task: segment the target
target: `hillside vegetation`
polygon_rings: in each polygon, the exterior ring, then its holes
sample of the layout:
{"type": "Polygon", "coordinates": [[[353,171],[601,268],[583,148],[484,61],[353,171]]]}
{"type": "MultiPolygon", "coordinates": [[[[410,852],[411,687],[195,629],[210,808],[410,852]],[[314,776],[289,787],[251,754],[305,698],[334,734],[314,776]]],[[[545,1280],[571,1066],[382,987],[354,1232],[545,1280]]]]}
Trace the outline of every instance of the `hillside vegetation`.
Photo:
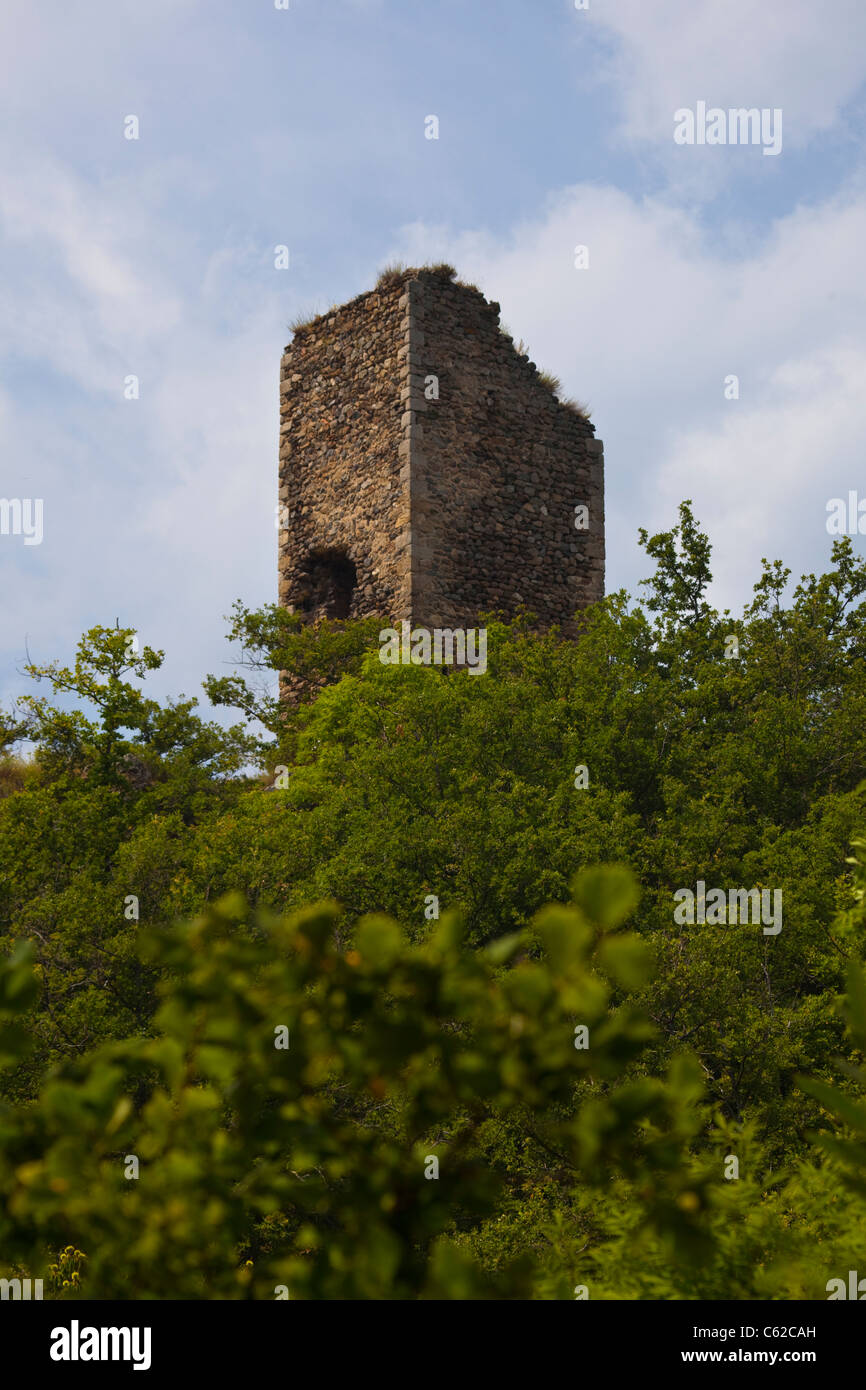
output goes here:
{"type": "Polygon", "coordinates": [[[710,545],[685,502],[671,531],[640,538],[655,569],[639,602],[617,592],[585,613],[577,641],[533,633],[531,620],[488,620],[487,674],[380,663],[377,622],[302,625],[281,609],[234,609],[230,631],[250,674],[205,681],[212,702],[240,712],[231,729],[203,718],[194,700],[158,703],[145,684],[162,657],[119,626],[87,632],[71,666],[30,667],[35,692],[0,721],[0,1249],[17,1270],[47,1277],[55,1295],[106,1298],[755,1298],[827,1297],[827,1283],[863,1263],[857,1232],[866,1216],[866,1107],[864,1101],[866,890],[866,568],[847,539],[835,542],[828,572],[791,586],[782,563],[765,564],[740,618],[709,606],[710,545]],[[676,919],[677,892],[701,886],[781,893],[781,926],[676,919]],[[288,707],[271,694],[282,669],[309,681],[309,701],[288,707]]]}

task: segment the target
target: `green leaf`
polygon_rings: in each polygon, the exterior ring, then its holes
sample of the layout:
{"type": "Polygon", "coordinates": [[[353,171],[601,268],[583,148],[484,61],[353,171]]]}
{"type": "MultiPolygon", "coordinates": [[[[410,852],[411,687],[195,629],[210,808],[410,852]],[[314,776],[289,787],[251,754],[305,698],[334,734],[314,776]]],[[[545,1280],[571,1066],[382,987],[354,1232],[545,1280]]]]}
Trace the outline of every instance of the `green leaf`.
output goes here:
{"type": "Polygon", "coordinates": [[[654,953],[651,947],[638,936],[630,934],[626,936],[612,936],[603,938],[598,947],[598,959],[602,967],[622,989],[631,991],[641,989],[654,974],[654,953]]]}
{"type": "Polygon", "coordinates": [[[546,953],[556,971],[567,971],[585,956],[592,933],[585,919],[572,908],[556,905],[551,905],[536,914],[533,923],[542,941],[546,953]]]}
{"type": "Polygon", "coordinates": [[[405,946],[405,938],[399,925],[390,918],[380,915],[368,915],[359,922],[355,938],[355,945],[364,963],[378,970],[388,969],[401,954],[405,946]]]}
{"type": "Polygon", "coordinates": [[[572,895],[575,902],[592,922],[604,929],[613,930],[629,917],[639,903],[640,889],[634,874],[627,866],[613,864],[585,868],[578,872],[572,883],[572,895]]]}

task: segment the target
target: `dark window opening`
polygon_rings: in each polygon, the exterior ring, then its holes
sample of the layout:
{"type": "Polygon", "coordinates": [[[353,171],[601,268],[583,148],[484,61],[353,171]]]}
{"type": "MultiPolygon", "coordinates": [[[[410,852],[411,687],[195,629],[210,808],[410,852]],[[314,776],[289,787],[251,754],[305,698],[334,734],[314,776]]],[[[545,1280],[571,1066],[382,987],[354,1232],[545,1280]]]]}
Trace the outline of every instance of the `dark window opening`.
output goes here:
{"type": "Polygon", "coordinates": [[[304,563],[305,580],[305,592],[302,602],[303,613],[311,622],[323,618],[344,619],[349,617],[353,594],[357,584],[357,572],[354,564],[345,552],[337,550],[327,550],[312,553],[304,563]]]}

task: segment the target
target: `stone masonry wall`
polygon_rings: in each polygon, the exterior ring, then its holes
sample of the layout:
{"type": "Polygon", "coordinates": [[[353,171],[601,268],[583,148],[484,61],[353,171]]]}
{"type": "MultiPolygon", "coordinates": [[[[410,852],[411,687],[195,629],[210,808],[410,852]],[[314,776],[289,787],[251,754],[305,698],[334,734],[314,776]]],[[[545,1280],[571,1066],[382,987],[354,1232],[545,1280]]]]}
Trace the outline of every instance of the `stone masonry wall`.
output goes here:
{"type": "Polygon", "coordinates": [[[408,618],[426,627],[470,627],[482,611],[530,608],[544,627],[560,622],[568,632],[573,612],[604,595],[603,457],[592,426],[580,413],[557,401],[534,367],[499,329],[499,306],[436,270],[412,270],[297,330],[281,360],[280,502],[290,513],[280,546],[280,602],[309,616],[408,618]],[[575,529],[575,507],[589,507],[589,530],[575,529]]]}
{"type": "Polygon", "coordinates": [[[602,444],[594,438],[594,427],[583,415],[558,401],[526,357],[519,356],[510,338],[499,331],[499,305],[487,302],[479,292],[420,271],[408,284],[411,326],[410,361],[411,411],[412,606],[414,622],[426,626],[471,626],[479,611],[498,610],[511,614],[522,604],[536,614],[541,626],[561,623],[567,628],[574,612],[604,595],[604,515],[602,444]],[[589,506],[589,530],[575,529],[575,505],[589,506]],[[425,400],[424,381],[437,377],[439,400],[425,400]]]}
{"type": "Polygon", "coordinates": [[[397,355],[404,338],[399,286],[382,293],[373,290],[298,329],[282,357],[279,501],[288,513],[286,526],[280,530],[279,599],[292,610],[319,616],[408,615],[408,489],[399,476],[404,465],[401,393],[407,366],[397,355]],[[318,573],[334,554],[344,554],[355,568],[356,578],[349,615],[332,611],[318,573]]]}

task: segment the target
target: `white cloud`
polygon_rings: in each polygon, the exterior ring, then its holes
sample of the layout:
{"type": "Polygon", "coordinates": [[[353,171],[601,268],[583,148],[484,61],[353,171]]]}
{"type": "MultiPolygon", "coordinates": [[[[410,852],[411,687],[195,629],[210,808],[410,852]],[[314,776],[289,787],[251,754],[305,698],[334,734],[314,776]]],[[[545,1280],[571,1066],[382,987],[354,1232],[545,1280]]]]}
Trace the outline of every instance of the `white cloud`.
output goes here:
{"type": "Polygon", "coordinates": [[[46,535],[40,547],[24,547],[19,537],[0,537],[4,591],[17,595],[0,613],[0,643],[8,663],[20,668],[26,640],[37,660],[69,655],[83,627],[115,620],[140,626],[146,641],[167,651],[166,671],[153,687],[197,694],[200,679],[226,658],[223,616],[238,595],[260,603],[275,597],[278,370],[286,310],[273,272],[256,276],[255,248],[222,244],[205,257],[195,247],[195,228],[175,236],[168,270],[160,199],[145,181],[130,198],[111,180],[98,184],[37,161],[27,175],[4,182],[0,200],[9,253],[21,272],[5,277],[0,295],[6,354],[29,364],[23,396],[7,389],[0,401],[0,442],[5,460],[3,494],[44,498],[46,535]],[[140,399],[124,401],[123,382],[129,371],[140,377],[140,399]]]}
{"type": "Polygon", "coordinates": [[[670,139],[675,109],[693,106],[699,98],[719,106],[781,107],[784,111],[786,147],[801,144],[838,121],[842,109],[866,78],[866,10],[860,0],[836,0],[820,5],[811,0],[675,0],[608,0],[591,6],[584,17],[618,41],[607,71],[621,93],[625,131],[635,139],[670,139]]]}

